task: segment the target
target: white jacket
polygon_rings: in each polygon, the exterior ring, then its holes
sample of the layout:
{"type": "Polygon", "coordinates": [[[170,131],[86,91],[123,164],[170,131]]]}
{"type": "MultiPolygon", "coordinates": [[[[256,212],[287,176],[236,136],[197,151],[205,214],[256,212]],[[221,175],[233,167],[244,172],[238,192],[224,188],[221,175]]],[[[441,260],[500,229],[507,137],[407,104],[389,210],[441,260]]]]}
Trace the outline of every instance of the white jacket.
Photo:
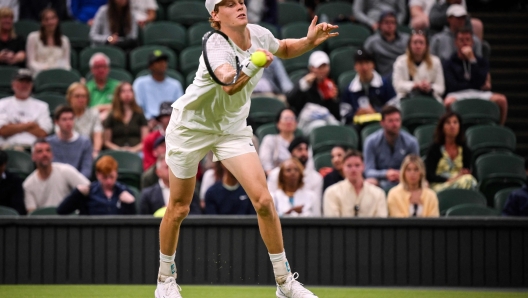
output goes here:
{"type": "Polygon", "coordinates": [[[412,91],[415,82],[419,82],[424,80],[429,82],[433,91],[433,96],[442,104],[442,95],[445,90],[445,86],[442,65],[439,58],[431,54],[432,64],[432,68],[428,69],[427,64],[424,62],[417,66],[416,73],[412,79],[410,78],[409,71],[407,64],[407,55],[405,54],[397,58],[393,66],[393,85],[398,98],[403,98],[412,91]]]}

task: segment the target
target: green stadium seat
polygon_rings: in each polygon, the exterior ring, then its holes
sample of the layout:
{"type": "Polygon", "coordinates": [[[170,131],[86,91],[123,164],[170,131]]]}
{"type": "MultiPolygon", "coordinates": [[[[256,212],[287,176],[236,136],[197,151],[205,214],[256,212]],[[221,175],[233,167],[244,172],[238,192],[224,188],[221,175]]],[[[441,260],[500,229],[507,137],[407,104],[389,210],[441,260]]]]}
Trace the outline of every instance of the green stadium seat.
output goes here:
{"type": "Polygon", "coordinates": [[[286,59],[282,60],[283,64],[284,67],[288,74],[292,73],[297,70],[307,70],[308,68],[308,61],[310,56],[313,51],[310,51],[298,57],[290,59],[286,59]]]}
{"type": "Polygon", "coordinates": [[[178,52],[182,51],[187,45],[186,40],[187,36],[185,27],[177,23],[172,22],[168,21],[161,21],[148,24],[143,30],[144,30],[142,38],[144,45],[163,45],[168,47],[178,52]]]}
{"type": "Polygon", "coordinates": [[[201,46],[202,44],[202,39],[205,34],[206,33],[212,30],[213,30],[209,22],[201,22],[194,24],[188,28],[187,33],[187,42],[188,46],[201,46]]]}
{"type": "Polygon", "coordinates": [[[165,5],[169,5],[178,0],[156,0],[158,4],[158,6],[165,5]]]}
{"type": "Polygon", "coordinates": [[[117,68],[126,69],[126,54],[121,48],[114,46],[108,45],[104,45],[106,46],[88,47],[81,51],[79,57],[80,62],[79,63],[80,73],[85,74],[90,71],[89,62],[92,56],[96,53],[100,52],[108,56],[110,60],[110,64],[111,68],[117,68]]]}
{"type": "Polygon", "coordinates": [[[209,18],[209,14],[205,8],[202,2],[194,1],[187,1],[183,0],[181,1],[177,1],[170,5],[168,9],[168,14],[167,19],[171,21],[179,23],[185,26],[189,26],[199,22],[207,22],[209,18]]]}
{"type": "MultiPolygon", "coordinates": [[[[108,77],[119,81],[125,82],[132,83],[134,79],[133,77],[127,70],[118,68],[111,68],[109,72],[109,73],[108,77]]],[[[86,76],[86,80],[88,81],[92,79],[93,77],[92,73],[90,71],[86,76]]]]}
{"type": "Polygon", "coordinates": [[[280,32],[277,27],[273,24],[272,24],[265,22],[260,22],[259,25],[267,29],[277,38],[281,38],[280,32]]]}
{"type": "MultiPolygon", "coordinates": [[[[155,20],[156,22],[161,21],[165,21],[167,19],[166,10],[164,6],[159,3],[158,4],[158,8],[156,12],[156,18],[155,20]]],[[[159,0],[158,2],[160,2],[159,0]]]]}
{"type": "Polygon", "coordinates": [[[67,102],[65,96],[61,94],[54,93],[48,92],[43,92],[45,93],[35,94],[34,97],[35,98],[45,102],[49,105],[50,116],[53,118],[53,115],[56,108],[61,105],[67,105],[67,102]]]}
{"type": "Polygon", "coordinates": [[[314,156],[314,165],[316,170],[318,171],[322,168],[327,167],[333,167],[331,160],[332,160],[331,153],[329,152],[323,152],[314,156]]]}
{"type": "Polygon", "coordinates": [[[286,106],[282,101],[272,97],[253,97],[251,100],[250,112],[248,118],[251,119],[256,127],[260,126],[262,124],[274,122],[276,118],[278,112],[286,106]]]}
{"type": "Polygon", "coordinates": [[[520,187],[526,182],[526,173],[524,167],[524,159],[514,154],[492,152],[479,156],[476,161],[475,164],[479,190],[485,195],[488,201],[488,206],[493,206],[494,204],[493,200],[496,193],[500,190],[511,187],[520,187]]]}
{"type": "Polygon", "coordinates": [[[56,92],[60,93],[65,94],[67,89],[71,84],[75,82],[79,82],[81,78],[80,74],[75,70],[53,69],[45,70],[38,73],[34,81],[34,89],[36,93],[47,92],[56,92]]]}
{"type": "MultiPolygon", "coordinates": [[[[281,27],[281,38],[285,39],[290,38],[295,38],[293,39],[301,38],[305,37],[307,33],[310,23],[306,22],[292,22],[294,23],[289,23],[281,27]]],[[[322,43],[314,49],[313,50],[315,51],[320,50],[324,51],[325,49],[325,43],[322,43]]],[[[288,60],[283,61],[284,62],[288,60]]]]}
{"type": "Polygon", "coordinates": [[[472,165],[478,157],[486,153],[493,152],[514,152],[516,148],[516,135],[510,128],[502,126],[488,125],[478,125],[469,128],[466,132],[466,142],[468,147],[472,153],[472,165]]]}
{"type": "Polygon", "coordinates": [[[479,99],[468,99],[454,102],[451,106],[451,110],[461,115],[463,126],[466,128],[473,125],[480,124],[498,124],[500,120],[500,111],[497,105],[493,102],[479,99]]]}
{"type": "Polygon", "coordinates": [[[2,99],[6,97],[12,96],[13,94],[6,92],[0,91],[0,99],[2,99]]]}
{"type": "Polygon", "coordinates": [[[420,149],[420,155],[422,156],[426,155],[429,149],[433,142],[434,134],[436,128],[436,124],[427,124],[417,127],[414,131],[414,135],[417,139],[420,149]]]}
{"type": "Polygon", "coordinates": [[[147,45],[136,48],[130,52],[129,59],[129,67],[132,74],[135,75],[144,69],[148,68],[148,58],[151,53],[156,50],[160,50],[169,57],[168,64],[168,68],[172,69],[176,69],[177,61],[177,57],[173,50],[169,48],[164,46],[152,45],[147,45]]]}
{"type": "Polygon", "coordinates": [[[131,185],[127,185],[127,187],[131,190],[131,194],[134,196],[135,200],[135,205],[136,213],[139,214],[140,214],[141,206],[141,193],[138,188],[131,185]]]}
{"type": "Polygon", "coordinates": [[[308,12],[305,6],[297,2],[278,2],[278,25],[281,26],[291,23],[298,22],[308,22],[308,12]]]}
{"type": "Polygon", "coordinates": [[[339,35],[327,40],[327,46],[330,52],[340,47],[347,46],[352,46],[361,47],[365,41],[371,34],[370,30],[362,25],[350,23],[343,23],[345,24],[340,24],[338,29],[339,35]]]}
{"type": "Polygon", "coordinates": [[[32,216],[41,216],[54,215],[58,215],[57,212],[57,207],[42,207],[44,208],[39,208],[27,215],[32,216]]]}
{"type": "Polygon", "coordinates": [[[357,47],[342,47],[331,52],[329,56],[330,60],[330,75],[333,79],[337,81],[340,75],[346,72],[355,70],[354,69],[355,60],[354,62],[354,56],[357,50],[357,47]]]}
{"type": "Polygon", "coordinates": [[[309,72],[308,69],[299,69],[294,71],[289,74],[289,77],[293,84],[297,83],[297,82],[309,72]]]}
{"type": "Polygon", "coordinates": [[[8,207],[4,206],[0,206],[0,216],[19,216],[19,214],[15,209],[8,207]]]}
{"type": "Polygon", "coordinates": [[[362,147],[365,143],[365,141],[368,136],[382,128],[379,122],[374,122],[374,123],[366,125],[361,131],[361,135],[362,147]]]}
{"type": "Polygon", "coordinates": [[[400,24],[400,25],[397,26],[397,31],[403,33],[411,34],[412,32],[412,28],[408,27],[410,26],[400,24]]]}
{"type": "Polygon", "coordinates": [[[89,46],[91,41],[89,37],[90,27],[89,25],[80,22],[72,21],[65,21],[60,23],[60,27],[62,34],[69,38],[71,47],[80,50],[89,46]]]}
{"type": "MultiPolygon", "coordinates": [[[[185,80],[182,74],[176,70],[172,69],[167,69],[166,75],[169,77],[170,77],[179,81],[183,88],[185,85],[185,80]]],[[[151,74],[149,69],[145,69],[141,71],[136,75],[136,79],[139,77],[151,74]]]]}
{"type": "MultiPolygon", "coordinates": [[[[142,159],[136,154],[130,152],[110,150],[103,150],[99,155],[93,164],[96,164],[97,160],[103,156],[108,155],[114,158],[118,163],[118,181],[131,186],[135,187],[139,189],[140,187],[140,178],[143,171],[142,159]]],[[[93,173],[95,173],[95,169],[94,167],[93,173]]]]}
{"type": "Polygon", "coordinates": [[[199,63],[199,59],[202,54],[202,47],[200,46],[191,46],[193,47],[188,47],[182,51],[179,58],[180,64],[180,69],[184,75],[187,75],[192,72],[198,69],[199,63]]]}
{"type": "Polygon", "coordinates": [[[426,124],[431,124],[436,123],[441,116],[446,112],[444,106],[433,98],[429,98],[413,97],[415,98],[402,99],[401,103],[402,121],[402,125],[404,126],[412,133],[416,127],[426,124]]]}
{"type": "Polygon", "coordinates": [[[487,202],[483,194],[479,192],[474,190],[462,189],[446,189],[437,193],[440,214],[443,215],[445,214],[447,210],[455,206],[463,204],[473,204],[477,205],[486,206],[487,202]]]}
{"type": "Polygon", "coordinates": [[[20,20],[15,23],[14,24],[15,33],[20,36],[21,36],[25,39],[27,39],[27,36],[32,32],[41,30],[40,29],[40,23],[39,23],[35,21],[24,19],[25,20],[20,20]]]}
{"type": "Polygon", "coordinates": [[[323,152],[329,152],[334,146],[339,145],[345,146],[349,148],[358,149],[358,137],[357,133],[354,128],[347,126],[339,126],[329,125],[318,127],[313,129],[309,136],[313,154],[316,155],[323,152]]]}
{"type": "Polygon", "coordinates": [[[494,208],[499,211],[502,212],[506,203],[508,198],[512,191],[519,189],[519,187],[511,187],[513,188],[509,188],[503,189],[497,192],[494,197],[494,208]]]}
{"type": "Polygon", "coordinates": [[[346,90],[348,90],[350,84],[356,75],[357,74],[355,70],[349,70],[341,73],[338,77],[337,82],[339,89],[340,94],[346,90]]]}
{"type": "Polygon", "coordinates": [[[336,20],[341,20],[348,19],[348,17],[352,15],[352,4],[349,2],[344,2],[339,1],[335,2],[323,2],[316,7],[315,12],[319,19],[317,20],[320,22],[324,21],[332,23],[335,23],[336,20]]]}
{"type": "Polygon", "coordinates": [[[463,205],[458,205],[451,208],[447,210],[445,215],[448,217],[459,216],[472,216],[483,217],[496,216],[500,215],[498,211],[494,209],[484,206],[472,204],[461,204],[463,205]]]}
{"type": "Polygon", "coordinates": [[[8,171],[17,175],[23,180],[33,172],[35,168],[30,154],[22,151],[10,150],[5,150],[8,156],[7,169],[8,171]]]}
{"type": "Polygon", "coordinates": [[[13,66],[0,66],[0,91],[3,92],[8,93],[12,93],[11,83],[14,75],[16,74],[19,69],[19,67],[13,66]]]}
{"type": "Polygon", "coordinates": [[[70,51],[70,64],[71,68],[76,70],[79,71],[79,56],[77,52],[77,51],[72,48],[70,51]]]}
{"type": "MultiPolygon", "coordinates": [[[[255,133],[259,140],[259,142],[263,142],[262,141],[266,135],[271,134],[278,134],[278,131],[275,123],[271,123],[267,123],[262,125],[257,128],[255,133]]],[[[298,127],[295,132],[295,137],[301,136],[303,135],[302,131],[298,127]]]]}

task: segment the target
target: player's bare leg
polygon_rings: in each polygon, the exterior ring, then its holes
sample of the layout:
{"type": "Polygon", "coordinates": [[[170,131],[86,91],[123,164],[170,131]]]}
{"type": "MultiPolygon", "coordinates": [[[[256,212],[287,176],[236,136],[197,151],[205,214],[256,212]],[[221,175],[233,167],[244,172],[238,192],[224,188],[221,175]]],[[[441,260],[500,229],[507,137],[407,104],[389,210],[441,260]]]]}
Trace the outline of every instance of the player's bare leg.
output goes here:
{"type": "Polygon", "coordinates": [[[270,255],[278,288],[277,291],[277,297],[283,298],[296,297],[317,298],[313,294],[296,281],[297,274],[292,275],[290,271],[290,267],[285,255],[280,221],[271,196],[267,187],[264,171],[257,154],[253,152],[222,160],[225,167],[232,173],[242,186],[251,200],[257,213],[258,222],[261,235],[270,255]]]}

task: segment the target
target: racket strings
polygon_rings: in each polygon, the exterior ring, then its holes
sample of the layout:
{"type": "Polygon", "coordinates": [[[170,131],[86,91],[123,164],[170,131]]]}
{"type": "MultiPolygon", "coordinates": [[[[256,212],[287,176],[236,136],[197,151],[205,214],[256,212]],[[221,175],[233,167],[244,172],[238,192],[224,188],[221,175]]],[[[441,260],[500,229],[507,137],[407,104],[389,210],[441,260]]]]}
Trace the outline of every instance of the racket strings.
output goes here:
{"type": "Polygon", "coordinates": [[[207,41],[206,49],[209,63],[217,79],[224,83],[229,83],[233,82],[236,75],[236,66],[237,68],[236,55],[235,50],[228,40],[227,40],[222,36],[218,34],[212,34],[207,41]]]}

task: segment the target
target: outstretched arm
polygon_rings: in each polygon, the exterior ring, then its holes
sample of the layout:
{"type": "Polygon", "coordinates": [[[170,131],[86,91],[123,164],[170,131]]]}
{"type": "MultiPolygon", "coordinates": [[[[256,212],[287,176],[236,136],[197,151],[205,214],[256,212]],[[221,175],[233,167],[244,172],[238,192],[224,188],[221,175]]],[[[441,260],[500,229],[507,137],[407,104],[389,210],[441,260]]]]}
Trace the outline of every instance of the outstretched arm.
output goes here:
{"type": "Polygon", "coordinates": [[[311,50],[328,39],[329,38],[337,36],[340,33],[336,32],[330,32],[339,27],[336,25],[332,25],[324,22],[317,25],[317,16],[315,16],[312,21],[308,29],[308,32],[306,37],[298,39],[285,39],[279,41],[279,47],[275,55],[280,58],[285,59],[294,58],[303,54],[311,50]]]}

